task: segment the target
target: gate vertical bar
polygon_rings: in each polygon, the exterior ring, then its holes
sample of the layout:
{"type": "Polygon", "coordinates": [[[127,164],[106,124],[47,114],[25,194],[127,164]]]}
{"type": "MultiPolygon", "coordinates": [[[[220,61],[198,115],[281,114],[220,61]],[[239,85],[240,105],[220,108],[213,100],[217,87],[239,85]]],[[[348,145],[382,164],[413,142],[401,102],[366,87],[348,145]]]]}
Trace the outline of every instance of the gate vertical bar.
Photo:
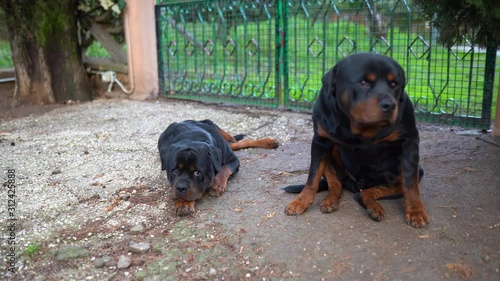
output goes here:
{"type": "Polygon", "coordinates": [[[164,64],[164,60],[163,62],[164,54],[163,48],[164,44],[163,43],[164,39],[162,35],[162,14],[161,12],[162,6],[155,6],[156,28],[157,43],[158,63],[159,86],[159,92],[161,93],[165,93],[165,85],[164,64]]]}
{"type": "Polygon", "coordinates": [[[278,102],[278,107],[284,104],[282,84],[281,68],[282,52],[282,20],[283,4],[283,0],[278,0],[276,3],[275,26],[275,58],[276,91],[278,102]]]}
{"type": "Polygon", "coordinates": [[[483,129],[489,129],[491,120],[492,112],[493,91],[494,85],[496,56],[497,46],[496,46],[490,42],[487,47],[486,53],[485,70],[484,79],[483,100],[482,104],[481,121],[483,129]]]}
{"type": "Polygon", "coordinates": [[[288,29],[289,23],[288,6],[286,2],[288,0],[281,0],[278,2],[282,2],[282,35],[281,33],[282,41],[281,45],[282,51],[282,66],[283,72],[282,70],[283,77],[282,75],[283,85],[283,90],[281,94],[282,99],[284,99],[286,105],[289,100],[289,64],[288,41],[288,29]]]}

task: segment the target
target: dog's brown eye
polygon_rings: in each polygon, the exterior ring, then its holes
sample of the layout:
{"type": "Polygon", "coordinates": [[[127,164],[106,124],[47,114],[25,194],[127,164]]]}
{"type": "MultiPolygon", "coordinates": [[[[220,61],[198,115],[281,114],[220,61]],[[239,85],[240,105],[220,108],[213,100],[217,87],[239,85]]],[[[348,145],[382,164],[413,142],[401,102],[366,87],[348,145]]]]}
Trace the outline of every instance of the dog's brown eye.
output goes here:
{"type": "Polygon", "coordinates": [[[361,80],[359,83],[361,86],[365,87],[369,85],[369,82],[365,80],[361,80]]]}
{"type": "Polygon", "coordinates": [[[389,86],[393,88],[397,86],[397,83],[393,81],[391,81],[390,83],[389,81],[389,86]]]}
{"type": "Polygon", "coordinates": [[[193,172],[194,176],[199,177],[201,174],[201,172],[197,170],[196,170],[193,172]]]}
{"type": "Polygon", "coordinates": [[[179,171],[178,169],[173,169],[175,170],[172,170],[171,174],[174,176],[178,175],[179,171]]]}

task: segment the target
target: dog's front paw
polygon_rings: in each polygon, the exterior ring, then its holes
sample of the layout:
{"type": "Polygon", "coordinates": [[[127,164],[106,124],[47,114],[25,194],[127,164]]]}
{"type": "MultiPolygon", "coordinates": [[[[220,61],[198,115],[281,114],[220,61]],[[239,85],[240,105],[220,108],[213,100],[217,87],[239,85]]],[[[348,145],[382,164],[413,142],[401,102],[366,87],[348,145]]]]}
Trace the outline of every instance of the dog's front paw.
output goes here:
{"type": "Polygon", "coordinates": [[[227,180],[223,175],[219,174],[217,174],[214,178],[214,180],[212,185],[210,188],[209,193],[211,196],[218,197],[222,195],[225,191],[227,186],[227,180]]]}
{"type": "Polygon", "coordinates": [[[179,199],[179,200],[176,201],[176,207],[175,205],[176,210],[176,214],[179,216],[186,216],[191,214],[195,212],[195,207],[194,209],[195,202],[193,201],[187,201],[179,199]]]}
{"type": "Polygon", "coordinates": [[[225,190],[226,189],[219,186],[212,186],[209,191],[209,195],[214,197],[218,197],[222,195],[222,194],[225,190]]]}
{"type": "Polygon", "coordinates": [[[378,204],[376,205],[378,206],[373,206],[375,207],[368,209],[367,207],[367,211],[371,219],[372,219],[375,221],[380,221],[383,219],[384,215],[384,211],[382,207],[378,204]]]}
{"type": "Polygon", "coordinates": [[[405,203],[405,222],[413,227],[418,228],[426,227],[425,226],[430,223],[430,216],[428,215],[424,205],[422,201],[420,200],[416,200],[415,202],[407,203],[405,203]]]}
{"type": "Polygon", "coordinates": [[[306,197],[301,195],[303,194],[299,194],[291,203],[289,203],[284,212],[288,215],[299,215],[304,213],[312,203],[312,199],[314,198],[303,198],[306,197]]]}
{"type": "Polygon", "coordinates": [[[339,208],[338,198],[329,193],[321,202],[320,205],[320,209],[322,213],[329,213],[339,208]]]}
{"type": "MultiPolygon", "coordinates": [[[[356,193],[354,196],[355,200],[359,202],[367,211],[370,218],[375,221],[380,221],[384,218],[385,214],[384,210],[380,204],[374,199],[368,190],[364,190],[364,191],[356,193]]],[[[375,189],[370,189],[373,190],[375,189]]]]}
{"type": "Polygon", "coordinates": [[[405,222],[413,227],[418,228],[426,227],[425,226],[430,223],[430,217],[427,213],[424,207],[423,209],[419,209],[405,210],[405,222]]]}

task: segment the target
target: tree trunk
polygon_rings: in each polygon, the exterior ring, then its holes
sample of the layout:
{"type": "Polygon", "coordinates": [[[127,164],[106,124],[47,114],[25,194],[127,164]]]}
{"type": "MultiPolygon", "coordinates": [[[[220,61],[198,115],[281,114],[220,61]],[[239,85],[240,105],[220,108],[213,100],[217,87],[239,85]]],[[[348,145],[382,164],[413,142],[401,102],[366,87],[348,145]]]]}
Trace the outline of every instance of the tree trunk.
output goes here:
{"type": "Polygon", "coordinates": [[[16,78],[16,87],[14,95],[17,101],[38,104],[46,104],[70,100],[77,101],[86,101],[91,99],[91,87],[83,65],[80,49],[78,42],[76,11],[78,0],[1,0],[0,7],[4,10],[14,62],[16,78]]]}

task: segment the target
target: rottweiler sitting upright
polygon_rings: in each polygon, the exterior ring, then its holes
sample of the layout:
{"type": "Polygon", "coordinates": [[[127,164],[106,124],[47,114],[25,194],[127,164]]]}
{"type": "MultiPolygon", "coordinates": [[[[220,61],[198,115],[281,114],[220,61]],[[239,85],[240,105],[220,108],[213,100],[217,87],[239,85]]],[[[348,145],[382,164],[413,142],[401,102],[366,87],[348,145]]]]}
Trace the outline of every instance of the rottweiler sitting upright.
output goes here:
{"type": "Polygon", "coordinates": [[[413,106],[405,90],[405,74],[401,66],[391,58],[381,55],[369,53],[361,53],[348,56],[338,62],[322,79],[322,87],[313,109],[314,134],[311,146],[311,160],[309,173],[305,185],[284,187],[284,191],[301,193],[284,209],[287,215],[300,215],[312,204],[314,195],[321,189],[328,189],[328,193],[320,204],[321,211],[325,213],[331,212],[339,207],[339,198],[343,187],[354,192],[360,204],[366,208],[371,218],[379,222],[384,216],[384,209],[377,203],[377,199],[403,196],[406,222],[414,227],[424,227],[430,220],[419,194],[419,182],[424,172],[419,166],[419,136],[416,126],[413,106]]]}
{"type": "Polygon", "coordinates": [[[162,170],[166,170],[167,176],[172,188],[173,198],[176,202],[176,213],[181,216],[188,215],[194,212],[195,201],[201,198],[207,190],[213,196],[219,196],[225,191],[229,177],[238,171],[240,164],[238,157],[233,151],[252,147],[259,147],[271,149],[278,147],[278,143],[275,139],[267,138],[256,140],[242,140],[243,134],[233,137],[209,120],[197,121],[188,120],[178,123],[172,123],[161,135],[158,142],[158,148],[161,160],[162,170]]]}

